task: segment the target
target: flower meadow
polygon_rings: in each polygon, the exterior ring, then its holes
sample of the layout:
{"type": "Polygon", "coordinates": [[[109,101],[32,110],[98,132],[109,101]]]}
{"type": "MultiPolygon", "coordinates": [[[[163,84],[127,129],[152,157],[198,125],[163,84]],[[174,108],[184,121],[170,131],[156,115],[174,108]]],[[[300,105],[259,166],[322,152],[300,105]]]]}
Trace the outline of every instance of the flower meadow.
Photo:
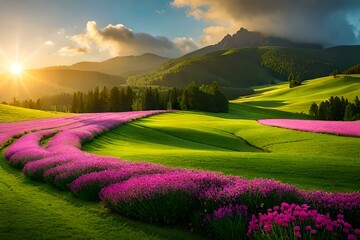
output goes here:
{"type": "Polygon", "coordinates": [[[233,176],[227,176],[218,172],[173,168],[145,162],[131,162],[111,157],[98,156],[81,151],[81,145],[105,131],[135,119],[162,113],[167,111],[143,111],[139,112],[84,114],[54,119],[27,121],[19,123],[0,123],[0,145],[9,144],[9,139],[14,138],[13,142],[5,152],[5,157],[11,166],[21,169],[25,175],[35,180],[47,182],[64,191],[71,191],[74,196],[93,201],[99,201],[113,212],[135,219],[150,223],[162,225],[180,225],[189,227],[189,230],[199,232],[208,238],[223,239],[360,239],[360,193],[329,193],[322,191],[301,190],[292,185],[269,179],[249,179],[233,176]]]}
{"type": "Polygon", "coordinates": [[[355,136],[360,137],[360,121],[333,121],[311,120],[305,120],[283,119],[262,119],[257,122],[263,125],[273,126],[290,129],[302,131],[320,133],[327,133],[348,136],[355,136]]]}

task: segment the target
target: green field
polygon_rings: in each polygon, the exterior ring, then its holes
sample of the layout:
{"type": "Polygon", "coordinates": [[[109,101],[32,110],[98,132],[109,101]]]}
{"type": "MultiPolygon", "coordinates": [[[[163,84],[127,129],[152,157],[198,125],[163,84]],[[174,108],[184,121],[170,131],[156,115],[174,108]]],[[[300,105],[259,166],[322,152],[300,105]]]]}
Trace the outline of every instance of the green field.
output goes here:
{"type": "MultiPolygon", "coordinates": [[[[219,171],[232,175],[238,175],[250,178],[260,177],[277,179],[297,186],[304,189],[322,189],[330,191],[359,191],[360,181],[360,149],[360,138],[301,132],[259,125],[256,120],[262,118],[305,118],[299,112],[307,112],[310,102],[326,100],[330,95],[344,95],[351,100],[356,95],[360,95],[359,84],[360,76],[334,78],[328,77],[306,82],[303,86],[289,90],[287,84],[258,88],[257,95],[237,100],[230,104],[230,114],[215,114],[199,112],[175,112],[145,118],[122,126],[104,134],[82,148],[87,151],[102,155],[116,156],[127,160],[152,162],[171,166],[219,171]]],[[[47,239],[62,238],[85,239],[197,239],[201,237],[181,229],[159,227],[138,222],[110,213],[99,204],[81,200],[74,197],[68,192],[62,192],[47,184],[33,181],[24,176],[21,171],[11,168],[4,158],[2,149],[0,159],[0,239],[47,239]]],[[[16,121],[34,118],[61,116],[56,114],[0,105],[0,121],[16,121]]]]}
{"type": "Polygon", "coordinates": [[[327,77],[305,82],[303,86],[288,90],[288,84],[283,84],[257,89],[257,95],[252,97],[240,99],[230,104],[230,114],[214,114],[197,112],[180,112],[165,114],[137,121],[123,126],[103,135],[91,143],[84,146],[84,150],[101,155],[115,156],[132,161],[147,161],[177,167],[193,168],[224,172],[226,174],[243,176],[249,178],[263,177],[276,179],[306,189],[323,189],[329,191],[359,191],[360,179],[359,150],[360,138],[346,137],[324,134],[308,133],[259,125],[256,120],[262,118],[304,118],[304,116],[295,112],[306,112],[313,100],[317,102],[327,99],[331,95],[343,95],[351,100],[356,95],[360,95],[360,76],[342,76],[337,78],[327,77]]]}

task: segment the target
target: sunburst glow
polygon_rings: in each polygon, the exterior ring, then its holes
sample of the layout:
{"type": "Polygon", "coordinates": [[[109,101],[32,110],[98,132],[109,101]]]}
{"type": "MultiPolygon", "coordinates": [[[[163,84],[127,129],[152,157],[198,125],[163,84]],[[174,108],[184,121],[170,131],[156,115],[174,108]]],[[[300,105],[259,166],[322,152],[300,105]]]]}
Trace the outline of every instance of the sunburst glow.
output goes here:
{"type": "Polygon", "coordinates": [[[21,65],[19,64],[15,64],[11,66],[11,72],[16,75],[20,75],[22,73],[23,69],[21,65]]]}

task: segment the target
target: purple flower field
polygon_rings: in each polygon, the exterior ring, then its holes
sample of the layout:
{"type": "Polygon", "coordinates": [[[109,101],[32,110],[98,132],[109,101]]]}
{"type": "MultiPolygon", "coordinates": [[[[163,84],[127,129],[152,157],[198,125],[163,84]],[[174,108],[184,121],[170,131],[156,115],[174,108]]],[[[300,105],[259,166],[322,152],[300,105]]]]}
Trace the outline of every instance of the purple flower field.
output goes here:
{"type": "MultiPolygon", "coordinates": [[[[223,239],[360,239],[360,193],[329,193],[322,191],[311,191],[301,190],[292,185],[269,179],[248,179],[232,176],[227,176],[217,172],[172,168],[150,163],[125,161],[117,158],[98,156],[81,151],[81,145],[105,131],[138,118],[163,113],[163,111],[133,112],[93,114],[85,114],[54,119],[27,121],[20,123],[0,123],[0,145],[7,143],[9,139],[23,135],[6,148],[5,157],[10,165],[21,169],[25,175],[35,180],[47,182],[62,190],[71,191],[75,196],[94,201],[100,201],[112,211],[134,219],[156,224],[174,224],[188,226],[194,231],[198,231],[206,236],[223,239]]],[[[278,120],[258,120],[263,124],[285,124],[284,126],[299,126],[300,130],[310,129],[317,132],[324,132],[326,125],[329,131],[337,125],[333,123],[318,121],[278,120]],[[315,128],[318,123],[324,128],[315,128]]],[[[343,132],[331,132],[339,134],[360,134],[359,123],[342,128],[338,128],[343,132]]]]}
{"type": "Polygon", "coordinates": [[[305,120],[283,119],[262,119],[257,121],[258,123],[269,126],[273,126],[283,128],[296,130],[309,132],[322,133],[327,133],[340,135],[351,136],[355,136],[360,137],[360,121],[332,121],[310,120],[305,120]]]}

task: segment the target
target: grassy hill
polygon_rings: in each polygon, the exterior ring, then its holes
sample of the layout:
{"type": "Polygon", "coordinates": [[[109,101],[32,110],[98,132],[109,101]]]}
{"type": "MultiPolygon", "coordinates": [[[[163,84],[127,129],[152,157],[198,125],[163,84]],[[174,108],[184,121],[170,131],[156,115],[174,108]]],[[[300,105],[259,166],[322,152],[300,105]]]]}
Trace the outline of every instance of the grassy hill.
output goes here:
{"type": "Polygon", "coordinates": [[[140,74],[149,71],[154,68],[159,66],[170,59],[168,58],[149,53],[138,56],[131,56],[115,57],[102,62],[81,62],[68,66],[51,67],[50,69],[65,69],[85,71],[94,71],[112,75],[129,75],[140,74]]]}
{"type": "Polygon", "coordinates": [[[290,48],[278,47],[262,47],[242,48],[218,51],[206,54],[202,56],[185,57],[167,62],[151,73],[131,77],[127,80],[127,84],[134,85],[154,85],[183,87],[193,80],[199,84],[206,83],[216,80],[224,87],[249,87],[266,84],[280,80],[287,80],[290,73],[298,75],[303,79],[309,79],[326,75],[335,69],[342,71],[359,62],[360,58],[360,46],[350,46],[346,47],[339,47],[327,49],[290,48]]]}
{"type": "Polygon", "coordinates": [[[10,122],[28,120],[34,119],[45,118],[58,117],[66,115],[66,113],[54,112],[48,112],[23,108],[5,105],[4,104],[0,104],[0,122],[10,122]]]}
{"type": "Polygon", "coordinates": [[[214,114],[199,112],[176,112],[139,120],[106,133],[84,147],[88,151],[97,154],[115,156],[134,161],[147,161],[171,166],[202,169],[223,172],[227,174],[243,176],[249,178],[261,177],[272,178],[296,185],[301,188],[312,189],[324,189],[330,191],[359,191],[360,177],[358,173],[360,169],[359,151],[360,138],[303,132],[260,125],[256,120],[263,118],[307,118],[295,112],[306,112],[312,102],[326,99],[331,95],[343,95],[351,99],[354,95],[360,95],[360,76],[342,76],[337,78],[328,77],[307,81],[304,85],[290,90],[287,84],[258,88],[256,95],[235,101],[230,104],[230,112],[226,114],[214,114]]]}
{"type": "Polygon", "coordinates": [[[355,96],[360,96],[360,75],[339,75],[335,78],[332,76],[325,77],[306,81],[300,86],[290,89],[287,83],[279,84],[266,87],[255,88],[256,94],[248,97],[238,99],[234,102],[242,103],[251,106],[275,109],[290,112],[303,112],[307,113],[310,106],[314,101],[318,104],[322,101],[326,100],[331,96],[343,96],[353,102],[355,96]]]}
{"type": "Polygon", "coordinates": [[[75,91],[83,91],[95,88],[97,86],[112,86],[119,85],[124,83],[124,78],[120,76],[115,76],[97,72],[53,69],[55,70],[29,70],[24,72],[21,77],[16,77],[10,73],[0,75],[0,89],[2,89],[0,101],[9,101],[14,97],[21,100],[30,98],[35,99],[47,95],[52,95],[62,93],[71,93],[75,91]],[[2,90],[6,88],[6,91],[2,90]]]}

